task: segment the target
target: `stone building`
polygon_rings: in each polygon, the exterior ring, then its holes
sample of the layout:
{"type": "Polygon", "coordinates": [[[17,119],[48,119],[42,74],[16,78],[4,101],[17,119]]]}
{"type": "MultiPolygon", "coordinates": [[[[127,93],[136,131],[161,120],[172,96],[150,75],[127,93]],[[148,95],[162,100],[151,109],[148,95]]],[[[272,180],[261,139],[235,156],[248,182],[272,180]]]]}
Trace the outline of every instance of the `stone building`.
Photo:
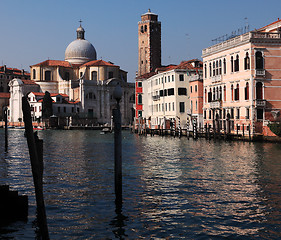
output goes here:
{"type": "Polygon", "coordinates": [[[219,129],[223,129],[229,132],[244,134],[253,133],[267,135],[269,134],[267,125],[271,122],[280,121],[281,99],[281,63],[280,59],[281,55],[281,20],[279,20],[257,30],[233,37],[227,40],[204,49],[202,53],[204,68],[204,123],[219,129]]]}
{"type": "MultiPolygon", "coordinates": [[[[110,62],[102,60],[97,60],[97,56],[95,48],[90,42],[85,39],[85,29],[80,25],[77,30],[77,39],[71,42],[67,47],[65,53],[65,60],[47,60],[31,66],[31,78],[34,83],[39,86],[40,90],[36,91],[32,90],[34,92],[43,92],[47,91],[53,94],[64,94],[68,96],[70,101],[77,103],[76,111],[72,114],[82,118],[86,118],[97,124],[105,124],[111,122],[112,110],[115,107],[116,101],[113,97],[113,92],[117,84],[121,85],[123,91],[123,95],[120,104],[122,116],[122,123],[127,124],[131,123],[133,118],[134,90],[134,83],[127,82],[127,72],[123,70],[118,66],[110,62]]],[[[10,116],[13,120],[17,118],[10,116]]],[[[11,113],[14,113],[12,109],[11,107],[11,113]]]]}

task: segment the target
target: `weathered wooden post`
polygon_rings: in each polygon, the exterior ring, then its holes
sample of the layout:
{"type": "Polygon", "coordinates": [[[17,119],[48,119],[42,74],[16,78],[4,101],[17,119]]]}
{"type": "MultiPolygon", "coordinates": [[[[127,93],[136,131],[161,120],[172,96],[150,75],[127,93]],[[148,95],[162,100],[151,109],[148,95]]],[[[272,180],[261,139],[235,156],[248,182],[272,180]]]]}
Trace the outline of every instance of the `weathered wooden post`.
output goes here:
{"type": "Polygon", "coordinates": [[[4,107],[4,114],[5,130],[5,152],[9,151],[8,150],[8,116],[7,107],[4,107]]]}
{"type": "Polygon", "coordinates": [[[244,124],[242,124],[242,128],[243,132],[242,131],[243,137],[243,142],[245,140],[244,131],[244,124]]]}
{"type": "Polygon", "coordinates": [[[42,239],[49,239],[45,207],[43,193],[43,141],[38,140],[36,144],[37,135],[36,138],[33,133],[32,121],[31,117],[30,106],[28,102],[26,97],[22,97],[22,104],[23,116],[25,127],[25,132],[30,156],[32,173],[34,182],[36,199],[37,207],[37,213],[39,229],[42,237],[42,239]]]}
{"type": "Polygon", "coordinates": [[[115,172],[115,194],[116,198],[115,202],[117,206],[122,206],[122,143],[121,122],[121,118],[120,107],[119,103],[122,97],[122,89],[120,85],[117,85],[113,93],[113,96],[117,102],[116,106],[117,108],[113,110],[114,131],[114,148],[115,164],[114,168],[115,172]]]}
{"type": "Polygon", "coordinates": [[[251,137],[250,124],[248,125],[249,133],[249,141],[251,141],[251,137]]]}
{"type": "Polygon", "coordinates": [[[236,124],[236,128],[237,138],[238,140],[238,124],[236,124]]]}

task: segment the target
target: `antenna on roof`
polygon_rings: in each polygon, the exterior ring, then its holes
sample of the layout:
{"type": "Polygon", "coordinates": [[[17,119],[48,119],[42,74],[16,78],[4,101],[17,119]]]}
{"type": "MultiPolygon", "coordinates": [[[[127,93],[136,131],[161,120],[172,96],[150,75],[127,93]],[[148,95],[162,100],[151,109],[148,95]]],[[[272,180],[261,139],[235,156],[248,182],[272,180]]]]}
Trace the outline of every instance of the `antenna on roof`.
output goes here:
{"type": "Polygon", "coordinates": [[[248,18],[246,17],[244,18],[245,22],[245,26],[244,29],[245,33],[248,32],[249,32],[249,27],[248,18]]]}
{"type": "Polygon", "coordinates": [[[80,21],[80,25],[81,27],[82,20],[80,18],[79,23],[80,21]]]}

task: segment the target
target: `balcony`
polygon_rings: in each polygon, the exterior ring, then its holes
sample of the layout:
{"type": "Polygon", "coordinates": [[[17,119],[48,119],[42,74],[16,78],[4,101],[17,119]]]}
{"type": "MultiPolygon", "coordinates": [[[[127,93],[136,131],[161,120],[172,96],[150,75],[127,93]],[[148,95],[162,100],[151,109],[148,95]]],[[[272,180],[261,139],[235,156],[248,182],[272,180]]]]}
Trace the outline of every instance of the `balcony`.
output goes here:
{"type": "Polygon", "coordinates": [[[259,77],[265,77],[265,70],[263,69],[256,69],[255,72],[256,76],[259,77]]]}
{"type": "Polygon", "coordinates": [[[215,75],[217,76],[213,76],[212,79],[211,77],[212,83],[219,82],[222,80],[222,76],[220,75],[215,75]]]}
{"type": "Polygon", "coordinates": [[[203,79],[203,76],[199,74],[195,74],[197,75],[191,75],[190,77],[190,81],[195,81],[201,79],[203,79]]]}
{"type": "Polygon", "coordinates": [[[260,107],[265,108],[266,104],[266,100],[262,99],[256,99],[255,102],[255,107],[260,107]]]}
{"type": "Polygon", "coordinates": [[[221,101],[219,100],[215,101],[210,102],[210,108],[214,109],[215,108],[221,108],[221,101]]]}
{"type": "Polygon", "coordinates": [[[160,95],[156,95],[152,96],[153,101],[156,101],[160,99],[160,95]]]}

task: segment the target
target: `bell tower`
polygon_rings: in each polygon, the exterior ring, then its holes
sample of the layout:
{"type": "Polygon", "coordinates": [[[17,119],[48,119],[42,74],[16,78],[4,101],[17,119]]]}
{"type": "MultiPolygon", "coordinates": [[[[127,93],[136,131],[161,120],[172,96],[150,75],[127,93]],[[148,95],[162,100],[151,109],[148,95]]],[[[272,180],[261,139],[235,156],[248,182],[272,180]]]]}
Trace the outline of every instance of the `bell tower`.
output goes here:
{"type": "Polygon", "coordinates": [[[154,71],[156,68],[161,67],[161,23],[158,19],[158,15],[151,13],[150,9],[147,10],[149,11],[141,16],[141,20],[138,24],[138,76],[154,71]]]}

